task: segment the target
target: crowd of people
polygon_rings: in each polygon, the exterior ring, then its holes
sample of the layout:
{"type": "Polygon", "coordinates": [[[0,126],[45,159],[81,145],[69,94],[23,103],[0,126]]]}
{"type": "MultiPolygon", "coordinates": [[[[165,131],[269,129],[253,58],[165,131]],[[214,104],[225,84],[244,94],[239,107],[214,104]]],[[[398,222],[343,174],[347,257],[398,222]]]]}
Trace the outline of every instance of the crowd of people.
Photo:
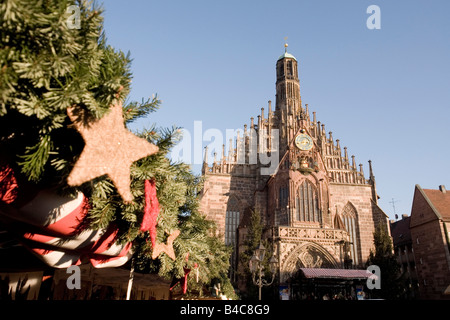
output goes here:
{"type": "Polygon", "coordinates": [[[303,292],[300,297],[301,300],[357,300],[356,296],[349,293],[344,293],[340,291],[341,292],[333,293],[316,294],[313,292],[307,293],[303,292]]]}

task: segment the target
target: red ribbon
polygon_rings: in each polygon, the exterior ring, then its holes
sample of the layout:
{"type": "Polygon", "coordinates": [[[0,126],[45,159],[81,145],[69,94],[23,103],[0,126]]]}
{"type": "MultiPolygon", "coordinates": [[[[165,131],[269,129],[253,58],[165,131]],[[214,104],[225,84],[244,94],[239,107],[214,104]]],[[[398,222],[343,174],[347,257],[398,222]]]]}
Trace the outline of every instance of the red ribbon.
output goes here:
{"type": "Polygon", "coordinates": [[[10,204],[15,201],[17,197],[18,187],[17,181],[15,177],[13,169],[6,165],[6,166],[0,168],[0,202],[3,202],[7,204],[10,204]]]}
{"type": "Polygon", "coordinates": [[[159,214],[160,208],[159,203],[157,198],[155,180],[145,180],[145,199],[144,214],[140,230],[144,232],[149,231],[151,241],[154,248],[156,244],[156,238],[157,232],[156,228],[157,222],[157,218],[159,214]]]}

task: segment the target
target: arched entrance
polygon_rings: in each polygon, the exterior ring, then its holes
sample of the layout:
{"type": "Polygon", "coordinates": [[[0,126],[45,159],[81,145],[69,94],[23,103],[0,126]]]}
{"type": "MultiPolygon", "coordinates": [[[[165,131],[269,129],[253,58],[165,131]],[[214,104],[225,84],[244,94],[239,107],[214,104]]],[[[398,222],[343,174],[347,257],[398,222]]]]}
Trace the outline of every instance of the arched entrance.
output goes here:
{"type": "Polygon", "coordinates": [[[285,283],[301,268],[337,268],[338,264],[332,255],[321,245],[313,242],[303,242],[305,243],[298,244],[289,254],[281,266],[280,274],[281,278],[281,283],[285,283]]]}

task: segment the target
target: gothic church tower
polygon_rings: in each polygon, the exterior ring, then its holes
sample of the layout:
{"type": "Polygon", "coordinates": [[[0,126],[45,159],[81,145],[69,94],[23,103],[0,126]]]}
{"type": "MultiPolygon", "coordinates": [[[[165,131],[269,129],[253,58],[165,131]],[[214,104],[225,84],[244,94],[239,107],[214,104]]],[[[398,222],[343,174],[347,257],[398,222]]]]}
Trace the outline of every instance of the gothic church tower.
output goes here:
{"type": "Polygon", "coordinates": [[[298,76],[298,64],[296,58],[291,54],[287,53],[287,44],[285,44],[285,53],[281,56],[279,58],[276,65],[276,74],[277,78],[276,83],[276,105],[275,114],[277,121],[277,126],[280,130],[280,154],[284,153],[297,128],[297,121],[295,121],[301,112],[301,107],[300,84],[298,76]]]}
{"type": "Polygon", "coordinates": [[[250,126],[244,126],[243,136],[237,135],[235,149],[231,144],[227,155],[224,146],[221,158],[209,163],[205,155],[202,173],[205,181],[201,196],[200,210],[218,225],[217,235],[234,248],[232,267],[238,269],[238,255],[242,250],[252,211],[258,212],[265,226],[264,237],[272,241],[279,264],[279,279],[281,284],[286,283],[301,268],[363,268],[373,245],[373,233],[377,225],[389,223],[387,216],[378,206],[378,199],[371,162],[369,161],[369,179],[365,177],[362,164],[357,167],[355,157],[349,158],[347,147],[341,148],[340,141],[333,138],[332,132],[325,132],[325,125],[317,121],[315,111],[310,118],[308,104],[302,105],[300,94],[300,83],[298,75],[298,60],[285,49],[284,54],[279,57],[276,63],[276,105],[273,113],[270,100],[267,116],[262,108],[256,124],[252,116],[250,126]],[[278,154],[276,169],[268,174],[261,173],[264,166],[260,161],[251,161],[255,156],[251,147],[256,140],[258,153],[278,154]],[[278,130],[278,146],[273,144],[273,129],[278,130]]]}

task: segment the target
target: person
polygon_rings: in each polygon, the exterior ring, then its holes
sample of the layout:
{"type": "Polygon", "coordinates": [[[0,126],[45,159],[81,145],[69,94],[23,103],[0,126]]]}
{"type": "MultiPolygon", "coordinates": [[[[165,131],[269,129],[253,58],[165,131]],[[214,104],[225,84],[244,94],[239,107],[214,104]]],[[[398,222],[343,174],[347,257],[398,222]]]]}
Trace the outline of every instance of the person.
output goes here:
{"type": "Polygon", "coordinates": [[[220,283],[215,283],[213,287],[213,296],[216,297],[220,297],[220,293],[221,291],[220,287],[220,283]]]}
{"type": "Polygon", "coordinates": [[[281,300],[289,300],[289,292],[287,288],[285,288],[281,290],[280,295],[281,300]]]}
{"type": "Polygon", "coordinates": [[[308,297],[308,300],[317,300],[317,298],[313,292],[311,292],[308,297]]]}
{"type": "Polygon", "coordinates": [[[330,300],[330,298],[327,292],[323,297],[323,300],[330,300]]]}

